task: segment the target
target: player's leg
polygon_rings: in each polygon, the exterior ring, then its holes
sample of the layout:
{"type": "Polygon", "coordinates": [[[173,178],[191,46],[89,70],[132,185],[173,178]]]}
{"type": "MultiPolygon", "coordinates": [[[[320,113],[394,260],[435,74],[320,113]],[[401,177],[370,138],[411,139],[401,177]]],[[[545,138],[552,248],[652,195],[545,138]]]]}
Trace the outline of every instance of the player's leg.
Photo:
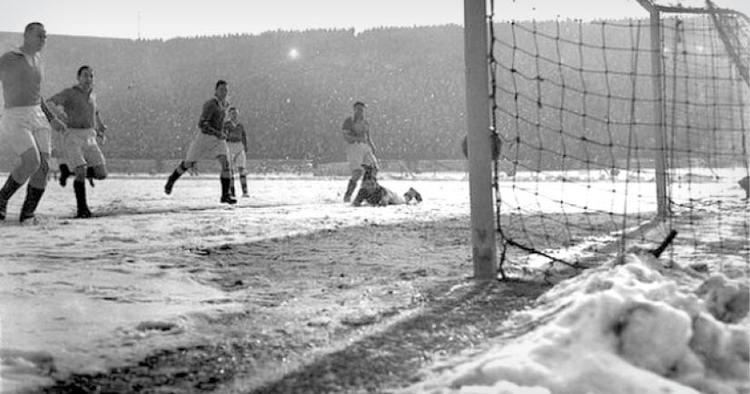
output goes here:
{"type": "Polygon", "coordinates": [[[106,166],[106,161],[102,152],[98,144],[94,143],[93,144],[87,145],[84,150],[84,157],[88,167],[86,173],[86,178],[90,179],[103,180],[109,175],[106,166]]]}
{"type": "Polygon", "coordinates": [[[354,190],[356,189],[357,183],[364,173],[363,165],[371,166],[375,171],[378,168],[377,161],[369,145],[362,143],[350,144],[355,146],[351,149],[352,156],[350,161],[349,159],[349,164],[352,171],[352,174],[348,184],[346,193],[343,200],[348,203],[354,190]]]}
{"type": "Polygon", "coordinates": [[[93,179],[100,180],[105,179],[108,175],[106,164],[103,154],[95,138],[93,139],[88,139],[83,151],[85,160],[87,164],[86,177],[93,188],[94,185],[93,179]]]}
{"type": "Polygon", "coordinates": [[[387,196],[388,204],[391,205],[401,205],[406,203],[405,199],[401,196],[389,189],[387,189],[387,196]]]}
{"type": "Polygon", "coordinates": [[[30,120],[33,130],[32,132],[33,142],[39,154],[39,165],[34,173],[30,176],[27,187],[27,193],[21,211],[19,218],[21,222],[33,218],[37,207],[45,191],[47,183],[47,176],[49,169],[48,165],[51,149],[51,130],[49,124],[40,108],[37,108],[30,120]]]}
{"type": "Polygon", "coordinates": [[[30,129],[28,133],[32,138],[32,144],[38,155],[31,154],[29,160],[34,160],[38,157],[38,165],[28,178],[27,193],[22,206],[19,218],[21,222],[34,217],[34,213],[44,193],[47,182],[47,176],[49,169],[48,162],[51,150],[51,131],[49,123],[40,108],[36,107],[33,111],[27,118],[27,124],[30,129]]]}
{"type": "Polygon", "coordinates": [[[231,196],[230,191],[230,182],[231,172],[229,162],[227,155],[219,155],[217,158],[221,166],[220,183],[221,181],[221,197],[220,201],[223,203],[236,204],[237,201],[231,196]]]}
{"type": "Polygon", "coordinates": [[[8,111],[0,119],[0,135],[3,144],[9,146],[15,154],[19,156],[21,160],[19,164],[15,167],[9,175],[4,185],[0,190],[0,220],[4,220],[6,215],[8,201],[20,188],[39,168],[41,164],[41,158],[31,130],[27,128],[24,114],[18,114],[8,111]]]}
{"type": "Polygon", "coordinates": [[[27,193],[22,206],[19,218],[21,222],[33,218],[37,207],[45,191],[47,182],[47,176],[49,169],[48,163],[49,157],[49,152],[39,152],[39,158],[40,156],[39,166],[36,171],[30,176],[27,187],[27,193]]]}
{"type": "Polygon", "coordinates": [[[88,141],[88,135],[87,130],[77,129],[69,129],[66,133],[65,139],[66,155],[68,166],[72,168],[73,176],[73,187],[77,209],[75,218],[87,218],[92,215],[88,207],[86,193],[86,176],[88,165],[86,158],[86,152],[88,141]]]}
{"type": "Polygon", "coordinates": [[[190,169],[210,151],[211,147],[211,141],[208,140],[205,134],[198,132],[194,137],[189,147],[185,160],[181,162],[169,177],[165,186],[165,194],[171,194],[175,182],[186,172],[190,169]]]}
{"type": "Polygon", "coordinates": [[[86,178],[91,187],[95,187],[94,179],[97,179],[96,170],[92,167],[87,167],[86,172],[86,178]]]}
{"type": "Polygon", "coordinates": [[[242,197],[249,197],[247,183],[247,170],[246,172],[247,165],[247,161],[246,154],[244,150],[244,146],[239,144],[240,147],[239,152],[236,158],[235,164],[238,169],[240,181],[242,192],[242,197]]]}
{"type": "Polygon", "coordinates": [[[236,199],[235,178],[235,173],[237,173],[237,158],[239,150],[238,146],[241,146],[241,144],[233,143],[227,143],[229,158],[230,173],[229,177],[230,181],[230,195],[236,199]]]}
{"type": "Polygon", "coordinates": [[[240,178],[240,182],[242,191],[242,197],[249,197],[248,191],[247,178],[247,173],[245,168],[243,167],[239,167],[240,178]]]}
{"type": "Polygon", "coordinates": [[[73,175],[73,172],[71,171],[67,161],[67,136],[70,134],[66,132],[66,133],[58,138],[57,139],[59,146],[58,164],[59,174],[58,181],[61,186],[64,187],[66,186],[68,178],[73,175]]]}
{"type": "Polygon", "coordinates": [[[367,165],[372,166],[375,170],[379,169],[379,164],[377,159],[374,154],[371,147],[365,144],[361,144],[362,146],[362,156],[360,164],[363,165],[367,165]]]}
{"type": "Polygon", "coordinates": [[[88,207],[86,195],[86,180],[87,164],[82,164],[75,167],[74,172],[75,176],[73,184],[76,199],[77,211],[76,218],[87,218],[91,217],[91,213],[88,207]]]}
{"type": "Polygon", "coordinates": [[[67,159],[69,147],[70,144],[75,145],[75,142],[71,139],[75,139],[70,131],[66,131],[58,140],[60,144],[60,148],[59,167],[60,175],[58,180],[60,185],[65,188],[68,178],[74,175],[74,174],[70,167],[67,159]]]}
{"type": "Polygon", "coordinates": [[[346,191],[344,197],[344,202],[349,202],[353,193],[357,186],[357,183],[362,176],[363,172],[361,168],[356,170],[352,170],[350,179],[349,179],[346,191]]]}
{"type": "Polygon", "coordinates": [[[357,186],[357,182],[361,177],[363,173],[362,165],[364,152],[362,146],[365,144],[355,143],[347,145],[346,150],[347,161],[351,172],[351,176],[348,182],[347,188],[343,200],[347,203],[351,201],[351,197],[357,186]]]}
{"type": "Polygon", "coordinates": [[[230,167],[229,174],[229,192],[230,196],[236,199],[235,179],[234,174],[236,171],[235,169],[230,167]]]}
{"type": "Polygon", "coordinates": [[[186,172],[195,165],[196,161],[189,161],[185,160],[179,164],[168,178],[167,182],[165,186],[165,194],[169,195],[172,191],[174,185],[177,180],[186,172]]]}
{"type": "Polygon", "coordinates": [[[0,220],[4,220],[6,216],[7,206],[8,201],[23,184],[38,170],[41,165],[41,157],[36,147],[32,147],[20,155],[21,159],[21,163],[10,173],[4,185],[0,190],[0,220]]]}
{"type": "Polygon", "coordinates": [[[73,173],[70,169],[67,163],[63,161],[59,164],[59,172],[60,174],[58,179],[59,183],[62,187],[65,187],[67,183],[67,179],[71,176],[73,175],[73,173]]]}
{"type": "Polygon", "coordinates": [[[108,177],[108,172],[105,164],[99,164],[88,167],[86,177],[91,178],[98,180],[102,180],[108,177]]]}

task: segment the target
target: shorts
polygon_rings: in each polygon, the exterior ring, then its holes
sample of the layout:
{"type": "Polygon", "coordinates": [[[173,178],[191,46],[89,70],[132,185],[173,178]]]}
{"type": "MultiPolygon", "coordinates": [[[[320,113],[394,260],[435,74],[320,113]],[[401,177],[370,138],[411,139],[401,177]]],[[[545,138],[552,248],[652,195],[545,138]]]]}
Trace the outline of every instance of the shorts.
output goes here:
{"type": "Polygon", "coordinates": [[[189,147],[185,162],[196,162],[202,160],[211,160],[216,159],[221,156],[229,157],[227,145],[226,141],[214,136],[197,131],[189,147]]]}
{"type": "Polygon", "coordinates": [[[68,165],[71,170],[81,166],[88,166],[92,167],[106,164],[105,160],[96,140],[96,132],[93,128],[87,129],[75,129],[71,128],[62,133],[61,143],[64,160],[68,165]]]}
{"type": "Polygon", "coordinates": [[[346,146],[346,155],[350,170],[363,170],[362,165],[366,164],[367,165],[377,166],[377,161],[369,144],[360,142],[351,143],[346,146]]]}
{"type": "Polygon", "coordinates": [[[10,147],[14,153],[20,156],[30,149],[34,148],[40,153],[50,154],[51,150],[51,139],[50,141],[51,128],[40,106],[27,106],[21,107],[5,108],[2,117],[0,117],[0,141],[10,147]]]}
{"type": "Polygon", "coordinates": [[[240,142],[229,142],[227,143],[229,154],[229,160],[230,166],[233,170],[239,168],[243,169],[243,173],[240,175],[246,175],[247,161],[246,154],[244,149],[244,145],[240,142]]]}

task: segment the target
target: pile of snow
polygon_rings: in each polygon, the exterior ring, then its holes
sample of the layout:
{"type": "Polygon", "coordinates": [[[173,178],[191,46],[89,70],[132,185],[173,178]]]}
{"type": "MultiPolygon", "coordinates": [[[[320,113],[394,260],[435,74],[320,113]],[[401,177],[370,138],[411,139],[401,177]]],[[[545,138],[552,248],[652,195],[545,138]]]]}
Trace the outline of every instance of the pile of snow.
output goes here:
{"type": "Polygon", "coordinates": [[[556,394],[597,393],[699,393],[722,394],[750,392],[750,337],[748,313],[750,302],[747,281],[731,280],[719,274],[702,281],[694,274],[673,265],[668,269],[650,255],[630,253],[606,267],[591,270],[578,277],[560,283],[544,295],[536,308],[517,313],[507,325],[518,327],[533,327],[522,337],[461,361],[452,361],[439,367],[440,374],[408,390],[438,393],[552,393],[556,394]]]}

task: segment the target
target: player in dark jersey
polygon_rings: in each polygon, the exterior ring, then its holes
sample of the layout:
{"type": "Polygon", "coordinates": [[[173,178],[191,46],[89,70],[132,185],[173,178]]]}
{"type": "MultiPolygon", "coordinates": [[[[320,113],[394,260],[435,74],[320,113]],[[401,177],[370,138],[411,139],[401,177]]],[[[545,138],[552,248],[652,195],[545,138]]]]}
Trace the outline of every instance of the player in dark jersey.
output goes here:
{"type": "Polygon", "coordinates": [[[229,116],[229,120],[225,123],[224,128],[227,138],[227,142],[229,154],[229,158],[232,174],[230,184],[230,193],[235,197],[234,184],[234,172],[238,173],[242,190],[242,197],[248,197],[247,176],[247,160],[248,144],[246,131],[243,124],[238,121],[238,116],[239,112],[236,107],[231,107],[228,112],[229,116]]]}
{"type": "Polygon", "coordinates": [[[66,126],[49,110],[41,96],[41,85],[43,78],[43,70],[39,53],[46,43],[46,32],[42,23],[32,22],[25,27],[22,46],[16,50],[9,51],[0,57],[0,81],[3,87],[4,107],[3,115],[0,119],[0,142],[10,147],[14,153],[20,157],[20,164],[12,170],[0,192],[0,220],[5,220],[8,201],[22,185],[28,181],[27,193],[21,209],[20,221],[31,219],[45,190],[47,182],[48,164],[51,150],[50,127],[62,132],[66,126]]]}
{"type": "MultiPolygon", "coordinates": [[[[78,85],[64,89],[49,99],[49,107],[54,108],[59,106],[64,113],[64,117],[67,129],[62,135],[61,146],[63,153],[61,157],[73,170],[75,177],[73,184],[77,205],[77,218],[86,218],[91,217],[86,198],[85,180],[89,171],[94,179],[100,180],[106,178],[107,174],[105,160],[98,144],[98,140],[106,128],[99,115],[95,93],[93,92],[94,76],[93,70],[90,66],[84,65],[79,68],[77,72],[78,85]]],[[[61,177],[65,176],[61,169],[61,177]]]]}
{"type": "Polygon", "coordinates": [[[377,168],[377,160],[374,154],[375,148],[370,136],[370,125],[364,117],[365,103],[358,101],[353,104],[354,112],[353,116],[346,118],[342,126],[343,132],[343,136],[346,142],[346,155],[351,173],[351,177],[348,183],[347,189],[344,195],[344,202],[349,202],[359,180],[363,174],[363,165],[368,165],[377,168]]]}
{"type": "Polygon", "coordinates": [[[224,121],[228,105],[226,99],[228,92],[228,86],[226,81],[220,80],[216,83],[214,96],[204,103],[198,124],[199,128],[196,132],[187,152],[186,159],[180,163],[168,179],[164,190],[167,195],[171,194],[175,182],[189,169],[195,166],[198,160],[213,159],[218,160],[221,166],[220,180],[221,184],[221,195],[220,202],[234,205],[237,201],[230,195],[230,170],[228,158],[229,155],[224,130],[224,121]]]}

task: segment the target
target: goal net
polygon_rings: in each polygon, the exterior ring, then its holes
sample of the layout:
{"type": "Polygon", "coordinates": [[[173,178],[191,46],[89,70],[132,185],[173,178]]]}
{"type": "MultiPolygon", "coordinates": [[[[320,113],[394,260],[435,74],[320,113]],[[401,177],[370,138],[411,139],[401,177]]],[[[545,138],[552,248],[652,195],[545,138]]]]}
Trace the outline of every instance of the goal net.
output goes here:
{"type": "Polygon", "coordinates": [[[610,20],[497,21],[494,11],[501,3],[493,0],[488,7],[490,85],[492,129],[502,146],[494,170],[497,227],[501,244],[500,274],[505,275],[503,262],[507,251],[519,251],[530,265],[538,267],[585,267],[587,259],[620,253],[633,244],[653,245],[652,229],[656,227],[665,235],[675,229],[684,254],[706,246],[706,242],[750,266],[750,217],[745,192],[739,182],[750,174],[748,163],[750,116],[750,84],[747,77],[750,50],[747,17],[738,12],[716,8],[710,3],[699,9],[675,7],[660,8],[655,19],[645,10],[642,18],[610,20]]]}

